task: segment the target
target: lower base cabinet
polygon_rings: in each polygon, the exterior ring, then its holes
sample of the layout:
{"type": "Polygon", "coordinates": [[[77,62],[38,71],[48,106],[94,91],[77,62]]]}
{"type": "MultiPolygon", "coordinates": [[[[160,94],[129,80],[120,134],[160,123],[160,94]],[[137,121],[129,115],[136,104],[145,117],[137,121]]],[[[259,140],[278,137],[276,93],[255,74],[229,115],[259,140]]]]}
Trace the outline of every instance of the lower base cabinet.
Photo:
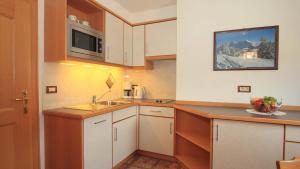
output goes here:
{"type": "Polygon", "coordinates": [[[213,120],[214,129],[213,146],[213,169],[276,169],[276,160],[283,160],[283,151],[284,129],[284,125],[279,125],[259,123],[244,122],[225,120],[213,120]]]}
{"type": "Polygon", "coordinates": [[[112,167],[112,117],[111,113],[110,113],[90,118],[84,120],[84,169],[111,169],[112,167]]]}
{"type": "Polygon", "coordinates": [[[137,147],[136,136],[137,138],[137,119],[135,115],[131,117],[123,120],[113,124],[113,166],[115,166],[125,159],[129,156],[136,151],[137,147]]]}
{"type": "Polygon", "coordinates": [[[172,156],[174,155],[173,148],[174,150],[174,119],[172,118],[157,117],[140,115],[139,134],[139,149],[142,150],[160,154],[172,156]]]}

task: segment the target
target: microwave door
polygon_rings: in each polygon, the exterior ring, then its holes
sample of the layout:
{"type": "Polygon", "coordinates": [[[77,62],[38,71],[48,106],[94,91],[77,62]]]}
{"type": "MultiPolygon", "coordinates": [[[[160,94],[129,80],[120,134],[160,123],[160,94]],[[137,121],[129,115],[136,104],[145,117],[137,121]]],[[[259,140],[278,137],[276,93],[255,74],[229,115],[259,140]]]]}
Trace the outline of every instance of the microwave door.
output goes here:
{"type": "Polygon", "coordinates": [[[97,54],[97,36],[93,36],[89,34],[87,34],[83,32],[73,29],[72,30],[72,38],[71,42],[72,46],[72,52],[80,53],[92,56],[96,56],[97,54]]]}

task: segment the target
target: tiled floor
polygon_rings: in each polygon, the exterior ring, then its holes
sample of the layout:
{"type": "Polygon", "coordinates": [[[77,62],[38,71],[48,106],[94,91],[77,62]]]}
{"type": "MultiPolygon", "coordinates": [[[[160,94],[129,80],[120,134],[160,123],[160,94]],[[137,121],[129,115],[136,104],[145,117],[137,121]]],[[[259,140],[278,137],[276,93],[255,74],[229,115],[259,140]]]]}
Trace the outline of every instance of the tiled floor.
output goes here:
{"type": "Polygon", "coordinates": [[[179,164],[175,162],[158,159],[145,156],[139,155],[135,155],[135,156],[128,160],[124,165],[117,169],[183,169],[179,164]]]}

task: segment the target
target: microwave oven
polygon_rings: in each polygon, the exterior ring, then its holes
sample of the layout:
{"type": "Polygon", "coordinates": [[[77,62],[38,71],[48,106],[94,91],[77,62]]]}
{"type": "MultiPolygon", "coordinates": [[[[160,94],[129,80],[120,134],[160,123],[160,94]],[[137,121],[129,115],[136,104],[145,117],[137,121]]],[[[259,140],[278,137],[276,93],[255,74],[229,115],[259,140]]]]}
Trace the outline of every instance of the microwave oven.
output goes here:
{"type": "Polygon", "coordinates": [[[99,32],[96,30],[88,26],[72,21],[68,20],[68,56],[81,58],[86,59],[97,60],[102,61],[105,59],[104,50],[104,37],[103,33],[99,32]]]}

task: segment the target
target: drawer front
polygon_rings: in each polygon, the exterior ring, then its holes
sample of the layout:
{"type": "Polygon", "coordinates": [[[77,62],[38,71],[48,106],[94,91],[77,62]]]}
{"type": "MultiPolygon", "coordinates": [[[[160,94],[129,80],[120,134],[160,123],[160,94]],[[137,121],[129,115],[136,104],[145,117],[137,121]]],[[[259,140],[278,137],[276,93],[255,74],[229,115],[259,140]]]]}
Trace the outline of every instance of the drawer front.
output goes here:
{"type": "Polygon", "coordinates": [[[174,117],[174,108],[161,107],[145,106],[141,106],[140,109],[140,114],[145,115],[159,116],[166,117],[174,117]]]}
{"type": "Polygon", "coordinates": [[[291,141],[300,142],[300,126],[295,126],[287,125],[286,128],[286,139],[287,141],[291,141]]]}
{"type": "Polygon", "coordinates": [[[135,106],[131,107],[128,108],[124,109],[123,109],[116,111],[113,112],[113,122],[116,122],[126,118],[130,117],[134,115],[136,115],[137,111],[137,107],[135,106]]]}
{"type": "Polygon", "coordinates": [[[96,124],[107,122],[111,122],[111,119],[112,113],[107,113],[105,114],[96,116],[88,118],[84,120],[84,125],[87,126],[92,126],[96,124]]]}
{"type": "Polygon", "coordinates": [[[299,157],[300,155],[300,143],[296,143],[286,142],[285,149],[285,160],[289,160],[293,158],[294,157],[299,157]]]}

